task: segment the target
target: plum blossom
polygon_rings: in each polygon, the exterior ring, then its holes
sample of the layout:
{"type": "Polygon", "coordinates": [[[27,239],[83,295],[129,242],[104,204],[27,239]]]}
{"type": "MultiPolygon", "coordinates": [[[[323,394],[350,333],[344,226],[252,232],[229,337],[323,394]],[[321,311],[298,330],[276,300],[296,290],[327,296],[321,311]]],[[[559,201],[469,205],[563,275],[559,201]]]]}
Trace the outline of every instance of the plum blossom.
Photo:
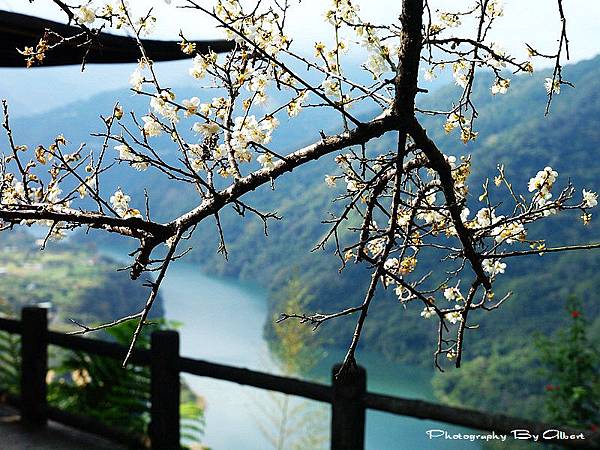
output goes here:
{"type": "Polygon", "coordinates": [[[527,232],[522,223],[518,222],[511,222],[500,227],[495,228],[492,232],[495,237],[495,242],[505,242],[508,244],[512,244],[512,243],[525,240],[527,232]]]}
{"type": "Polygon", "coordinates": [[[159,136],[162,132],[162,127],[160,123],[150,116],[145,116],[141,118],[144,121],[143,132],[145,136],[150,137],[154,137],[159,136]]]}
{"type": "Polygon", "coordinates": [[[198,122],[194,123],[192,127],[193,131],[199,134],[203,134],[205,137],[209,137],[219,132],[221,128],[217,123],[210,121],[211,122],[204,123],[198,122]]]}
{"type": "Polygon", "coordinates": [[[110,202],[115,210],[119,211],[119,209],[123,211],[129,209],[129,201],[131,200],[130,196],[125,194],[120,188],[110,197],[110,202]]]}
{"type": "Polygon", "coordinates": [[[534,177],[529,180],[528,187],[529,192],[535,192],[536,194],[538,206],[543,207],[552,197],[551,190],[558,176],[558,172],[547,166],[542,171],[538,171],[535,177],[534,177]]]}
{"type": "Polygon", "coordinates": [[[549,78],[545,78],[544,86],[546,90],[547,94],[560,94],[561,89],[560,82],[558,79],[549,78]]]}
{"type": "Polygon", "coordinates": [[[262,153],[264,154],[260,154],[257,158],[257,162],[261,164],[263,168],[268,169],[273,168],[274,166],[273,156],[269,153],[262,153]]]}
{"type": "Polygon", "coordinates": [[[477,212],[476,217],[476,222],[479,228],[485,228],[494,225],[500,221],[505,217],[503,216],[496,216],[494,210],[488,207],[484,207],[477,212]]]}
{"type": "Polygon", "coordinates": [[[141,90],[143,82],[144,82],[144,78],[139,68],[136,68],[132,73],[129,78],[129,82],[133,89],[137,90],[141,90]]]}
{"type": "Polygon", "coordinates": [[[119,153],[119,159],[125,161],[129,161],[132,167],[140,171],[144,171],[149,167],[149,163],[146,161],[144,161],[142,157],[133,153],[132,149],[126,144],[122,144],[114,147],[119,153]]]}
{"type": "Polygon", "coordinates": [[[188,71],[190,76],[196,79],[201,79],[205,77],[208,68],[208,64],[205,58],[201,55],[196,55],[192,61],[192,67],[188,71]]]}
{"type": "Polygon", "coordinates": [[[82,6],[76,10],[76,19],[78,23],[88,25],[93,23],[96,19],[96,14],[94,10],[86,6],[82,6]]]}
{"type": "Polygon", "coordinates": [[[582,194],[583,192],[583,207],[586,208],[592,208],[598,205],[598,197],[597,193],[583,189],[582,194]]]}
{"type": "Polygon", "coordinates": [[[455,324],[461,321],[462,319],[461,306],[459,305],[455,305],[455,311],[449,312],[451,313],[446,314],[446,318],[451,324],[455,324]]]}
{"type": "Polygon", "coordinates": [[[432,317],[436,314],[435,312],[435,308],[434,308],[430,306],[426,306],[422,311],[420,314],[420,316],[426,319],[428,319],[432,317]]]}
{"type": "Polygon", "coordinates": [[[491,91],[493,95],[500,94],[506,94],[507,91],[510,86],[510,79],[497,79],[495,83],[491,86],[491,91]]]}
{"type": "Polygon", "coordinates": [[[490,0],[488,4],[487,3],[486,12],[487,14],[494,18],[500,17],[504,15],[504,5],[502,0],[490,0]]]}
{"type": "Polygon", "coordinates": [[[483,260],[482,267],[486,273],[493,277],[498,274],[503,274],[506,268],[506,264],[499,260],[493,259],[487,259],[483,260]]]}
{"type": "Polygon", "coordinates": [[[182,103],[185,108],[184,114],[186,117],[189,116],[196,114],[197,111],[200,104],[200,99],[197,97],[191,97],[193,98],[183,100],[182,103]]]}
{"type": "Polygon", "coordinates": [[[446,287],[443,294],[445,298],[449,301],[459,301],[464,300],[464,298],[461,293],[458,287],[446,287]]]}

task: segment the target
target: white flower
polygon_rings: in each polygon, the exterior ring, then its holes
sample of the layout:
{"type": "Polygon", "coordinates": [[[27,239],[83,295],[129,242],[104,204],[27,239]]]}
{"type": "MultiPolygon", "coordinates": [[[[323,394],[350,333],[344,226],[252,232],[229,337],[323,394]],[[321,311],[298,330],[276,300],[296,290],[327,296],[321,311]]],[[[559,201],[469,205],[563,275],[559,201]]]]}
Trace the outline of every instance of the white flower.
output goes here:
{"type": "Polygon", "coordinates": [[[459,301],[464,299],[458,287],[449,287],[444,290],[444,297],[449,301],[459,301]]]}
{"type": "Polygon", "coordinates": [[[246,85],[246,89],[252,92],[263,92],[266,88],[268,84],[269,80],[266,74],[261,74],[251,77],[250,82],[246,85]]]}
{"type": "Polygon", "coordinates": [[[139,171],[144,171],[149,167],[149,163],[146,161],[144,161],[142,157],[133,153],[131,148],[125,144],[120,144],[122,145],[114,146],[115,150],[119,151],[119,159],[125,161],[129,161],[131,166],[139,171]]]}
{"type": "Polygon", "coordinates": [[[82,199],[86,197],[88,193],[88,189],[92,190],[92,191],[96,188],[97,184],[97,178],[94,174],[94,176],[86,177],[85,181],[86,182],[81,184],[78,188],[78,192],[80,196],[82,199]]]}
{"type": "Polygon", "coordinates": [[[413,296],[409,290],[403,286],[402,285],[398,285],[394,290],[394,291],[400,302],[405,302],[410,300],[413,296]]]}
{"type": "Polygon", "coordinates": [[[529,180],[528,187],[529,192],[533,192],[537,190],[542,190],[544,187],[551,188],[556,179],[559,174],[550,167],[547,167],[543,170],[538,172],[535,177],[534,177],[529,180]]]}
{"type": "Polygon", "coordinates": [[[503,216],[496,216],[494,211],[488,207],[484,207],[477,212],[476,218],[477,224],[479,228],[484,228],[495,224],[504,218],[503,216]]]}
{"type": "Polygon", "coordinates": [[[325,95],[330,96],[339,96],[340,91],[339,88],[339,84],[337,80],[331,78],[327,78],[322,82],[321,87],[324,91],[325,95]]]}
{"type": "Polygon", "coordinates": [[[115,210],[121,215],[125,213],[125,211],[129,209],[130,196],[126,195],[122,190],[118,189],[110,198],[110,202],[115,210]]]}
{"type": "Polygon", "coordinates": [[[197,111],[200,104],[200,99],[197,97],[193,97],[189,99],[185,99],[181,102],[186,109],[184,113],[185,117],[196,114],[197,111]]]}
{"type": "Polygon", "coordinates": [[[462,320],[461,307],[460,305],[455,305],[455,311],[451,312],[446,315],[446,319],[452,324],[456,324],[456,323],[461,321],[462,320]]]}
{"type": "Polygon", "coordinates": [[[502,58],[506,57],[506,50],[494,43],[490,49],[494,52],[490,56],[489,60],[487,61],[489,65],[497,69],[501,69],[506,67],[506,62],[502,58]]]}
{"type": "Polygon", "coordinates": [[[141,218],[142,216],[139,210],[132,208],[130,208],[123,212],[122,217],[126,219],[129,218],[135,217],[137,218],[141,218]]]}
{"type": "Polygon", "coordinates": [[[325,182],[327,185],[327,186],[332,188],[336,186],[336,179],[334,176],[326,175],[325,178],[325,182]]]}
{"type": "Polygon", "coordinates": [[[420,314],[420,316],[426,319],[428,319],[435,315],[435,309],[432,307],[428,306],[424,307],[424,308],[420,314]]]}
{"type": "Polygon", "coordinates": [[[379,78],[381,74],[389,70],[389,66],[388,63],[382,54],[380,49],[376,49],[378,51],[370,53],[366,63],[366,68],[373,74],[374,78],[379,78]]]}
{"type": "Polygon", "coordinates": [[[79,23],[84,24],[90,24],[94,22],[96,18],[95,11],[92,9],[85,6],[81,6],[77,11],[76,14],[76,18],[79,23]]]}
{"type": "Polygon", "coordinates": [[[216,123],[212,122],[205,123],[195,122],[192,128],[194,132],[205,135],[203,136],[209,137],[219,132],[221,127],[216,123]]]}
{"type": "Polygon", "coordinates": [[[371,240],[367,245],[367,250],[375,257],[381,253],[385,248],[386,239],[382,237],[380,238],[376,238],[371,240]]]}
{"type": "Polygon", "coordinates": [[[203,79],[206,74],[206,70],[208,65],[206,60],[200,55],[196,55],[192,61],[193,65],[188,71],[189,75],[197,79],[203,79]]]}
{"type": "Polygon", "coordinates": [[[174,93],[170,91],[165,91],[163,90],[160,94],[154,95],[150,101],[150,105],[157,114],[159,114],[173,122],[177,122],[179,120],[177,114],[178,107],[168,102],[174,101],[175,97],[174,93]]]}
{"type": "Polygon", "coordinates": [[[132,88],[139,91],[141,89],[144,79],[144,78],[141,72],[137,67],[131,75],[130,74],[129,83],[131,84],[132,88]]]}
{"type": "Polygon", "coordinates": [[[456,27],[460,25],[461,24],[460,17],[456,14],[449,13],[445,12],[441,12],[439,15],[440,20],[445,26],[450,27],[456,27]]]}
{"type": "Polygon", "coordinates": [[[128,161],[132,159],[133,155],[129,146],[125,144],[121,144],[114,147],[114,149],[118,151],[119,153],[119,159],[128,161]]]}
{"type": "Polygon", "coordinates": [[[347,184],[347,190],[350,192],[355,192],[359,190],[359,183],[354,179],[349,177],[345,177],[345,180],[347,184]]]}
{"type": "Polygon", "coordinates": [[[522,223],[518,222],[512,222],[499,227],[494,229],[492,233],[495,237],[495,242],[500,242],[505,241],[508,245],[518,241],[523,241],[526,237],[527,232],[522,223]]]}
{"type": "Polygon", "coordinates": [[[482,264],[483,270],[491,276],[494,276],[498,274],[503,274],[506,268],[506,264],[498,260],[485,259],[482,264]]]}
{"type": "Polygon", "coordinates": [[[469,72],[470,68],[467,62],[461,59],[460,61],[453,63],[452,67],[453,71],[453,76],[455,80],[456,84],[464,88],[466,88],[469,82],[470,76],[469,72]]]}
{"type": "Polygon", "coordinates": [[[302,104],[306,99],[308,96],[308,91],[304,91],[303,93],[289,103],[287,108],[288,114],[290,117],[294,117],[298,115],[302,108],[302,104]]]}
{"type": "Polygon", "coordinates": [[[552,93],[555,94],[560,94],[561,87],[560,85],[560,81],[557,79],[549,78],[545,78],[544,86],[548,94],[552,93]]]}
{"type": "Polygon", "coordinates": [[[162,132],[162,128],[159,122],[156,121],[153,117],[149,116],[145,116],[141,118],[144,122],[143,131],[144,135],[148,137],[152,137],[159,136],[162,132]]]}
{"type": "Polygon", "coordinates": [[[547,165],[543,170],[538,172],[535,177],[534,177],[529,180],[528,187],[529,192],[536,192],[536,203],[541,207],[545,206],[552,196],[551,190],[558,176],[558,172],[557,172],[547,165]]]}
{"type": "Polygon", "coordinates": [[[389,258],[385,261],[384,265],[384,269],[389,272],[395,273],[398,271],[399,265],[399,260],[396,258],[389,258]]]}
{"type": "Polygon", "coordinates": [[[262,153],[264,154],[260,154],[257,158],[257,161],[261,164],[263,168],[268,169],[272,168],[274,167],[273,156],[269,153],[262,153]]]}
{"type": "Polygon", "coordinates": [[[62,190],[56,185],[54,184],[48,188],[46,200],[50,203],[53,203],[59,200],[59,197],[62,192],[62,190]]]}
{"type": "Polygon", "coordinates": [[[468,220],[468,217],[470,213],[470,211],[469,209],[465,207],[461,212],[461,214],[460,216],[462,221],[464,222],[468,220]]]}
{"type": "Polygon", "coordinates": [[[495,83],[491,86],[491,91],[493,95],[500,94],[506,94],[507,91],[510,85],[510,79],[497,79],[495,83]]]}
{"type": "Polygon", "coordinates": [[[453,171],[456,167],[456,164],[457,160],[456,156],[452,155],[449,156],[445,155],[444,156],[445,160],[447,161],[453,171]]]}
{"type": "Polygon", "coordinates": [[[280,123],[278,119],[276,117],[272,116],[266,116],[260,123],[262,129],[266,131],[271,132],[276,128],[278,127],[280,123]]]}
{"type": "Polygon", "coordinates": [[[275,118],[264,120],[260,123],[256,120],[256,118],[253,114],[248,116],[239,116],[234,119],[234,123],[231,142],[231,146],[236,154],[236,157],[242,161],[247,162],[251,160],[251,154],[248,148],[249,143],[266,144],[270,142],[273,127],[277,126],[278,122],[275,118]]]}
{"type": "Polygon", "coordinates": [[[428,69],[424,72],[424,77],[425,81],[431,81],[438,77],[437,76],[434,71],[432,68],[428,69]]]}
{"type": "Polygon", "coordinates": [[[598,197],[597,193],[583,189],[582,194],[583,192],[583,207],[586,208],[592,208],[598,205],[598,197]]]}
{"type": "Polygon", "coordinates": [[[486,9],[487,15],[488,13],[491,17],[495,18],[503,16],[504,12],[504,6],[502,0],[491,0],[488,4],[486,9]]]}

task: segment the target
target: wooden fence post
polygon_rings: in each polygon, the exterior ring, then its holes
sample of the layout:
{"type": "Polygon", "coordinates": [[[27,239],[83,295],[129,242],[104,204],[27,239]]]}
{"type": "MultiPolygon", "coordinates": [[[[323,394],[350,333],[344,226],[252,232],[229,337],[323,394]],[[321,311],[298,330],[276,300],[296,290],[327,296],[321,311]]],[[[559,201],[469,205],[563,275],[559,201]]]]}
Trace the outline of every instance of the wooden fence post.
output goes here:
{"type": "Polygon", "coordinates": [[[149,432],[153,450],[175,450],[180,448],[180,383],[178,366],[179,350],[179,332],[169,330],[153,331],[151,338],[151,420],[149,432]]]}
{"type": "Polygon", "coordinates": [[[48,361],[47,340],[47,309],[38,307],[23,307],[21,314],[22,327],[21,348],[21,374],[20,378],[21,414],[21,421],[28,426],[40,427],[47,424],[47,390],[46,381],[48,361]]]}
{"type": "Polygon", "coordinates": [[[365,439],[365,408],[363,402],[363,397],[366,391],[366,370],[359,366],[338,376],[337,375],[342,365],[338,364],[333,367],[332,374],[333,393],[332,406],[331,439],[331,450],[363,450],[365,439]]]}

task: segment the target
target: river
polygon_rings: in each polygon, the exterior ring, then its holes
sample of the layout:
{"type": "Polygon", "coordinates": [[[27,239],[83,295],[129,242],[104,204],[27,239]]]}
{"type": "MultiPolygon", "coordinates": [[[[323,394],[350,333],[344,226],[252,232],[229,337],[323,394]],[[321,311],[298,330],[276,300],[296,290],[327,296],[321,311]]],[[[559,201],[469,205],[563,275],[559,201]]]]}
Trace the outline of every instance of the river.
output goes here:
{"type": "MultiPolygon", "coordinates": [[[[167,319],[181,322],[181,355],[263,371],[272,371],[275,367],[262,333],[264,323],[267,318],[266,293],[258,287],[234,280],[209,276],[183,261],[177,261],[172,265],[163,285],[162,291],[167,319]]],[[[266,412],[260,408],[274,404],[265,392],[231,383],[193,376],[185,376],[186,383],[206,400],[206,427],[204,443],[215,450],[266,450],[272,448],[260,428],[268,425],[266,412]]],[[[452,433],[466,430],[442,424],[369,411],[367,415],[366,446],[367,450],[468,450],[481,448],[479,444],[467,441],[429,440],[426,436],[427,429],[445,429],[452,433]]],[[[369,391],[427,400],[433,400],[430,382],[432,371],[389,363],[379,355],[371,353],[358,356],[359,363],[367,368],[369,391]]],[[[321,377],[328,379],[329,366],[342,355],[330,354],[323,366],[321,377]]],[[[323,407],[322,422],[330,421],[328,408],[323,407]]]]}

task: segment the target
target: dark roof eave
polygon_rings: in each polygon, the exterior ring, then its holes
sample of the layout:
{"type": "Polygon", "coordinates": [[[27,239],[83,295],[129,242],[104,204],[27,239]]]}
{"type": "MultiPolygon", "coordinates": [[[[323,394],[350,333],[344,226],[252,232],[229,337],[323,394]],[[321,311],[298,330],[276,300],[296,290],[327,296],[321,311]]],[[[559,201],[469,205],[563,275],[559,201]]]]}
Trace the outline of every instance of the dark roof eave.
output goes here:
{"type": "MultiPolygon", "coordinates": [[[[16,50],[34,46],[47,30],[51,30],[63,36],[73,36],[81,33],[79,28],[36,17],[4,11],[0,11],[0,67],[25,67],[25,58],[16,50]]],[[[90,49],[86,57],[86,63],[99,63],[104,64],[137,62],[141,56],[134,38],[119,36],[106,33],[100,33],[90,49]]],[[[33,65],[39,67],[81,64],[87,47],[79,46],[76,42],[62,45],[48,52],[42,65],[33,65]]],[[[168,61],[190,58],[183,53],[177,41],[143,40],[144,47],[149,58],[153,61],[168,61]]],[[[231,41],[223,40],[194,41],[198,53],[205,53],[209,50],[219,53],[231,50],[235,44],[231,41]]]]}

